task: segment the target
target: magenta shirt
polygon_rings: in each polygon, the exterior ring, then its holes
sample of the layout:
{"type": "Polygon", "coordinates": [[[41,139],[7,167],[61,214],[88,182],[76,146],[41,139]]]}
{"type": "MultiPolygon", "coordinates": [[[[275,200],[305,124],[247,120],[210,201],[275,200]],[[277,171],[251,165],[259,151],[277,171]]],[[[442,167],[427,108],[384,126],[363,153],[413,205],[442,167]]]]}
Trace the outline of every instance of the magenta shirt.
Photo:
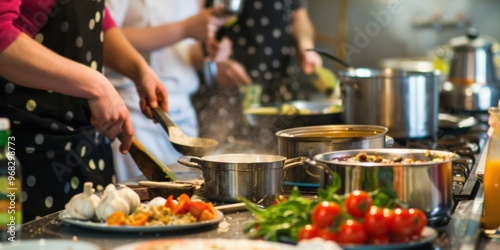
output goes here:
{"type": "MultiPolygon", "coordinates": [[[[56,0],[0,0],[0,53],[6,48],[19,36],[20,32],[23,32],[32,37],[38,32],[46,20],[56,0]]],[[[113,27],[116,26],[107,9],[105,9],[103,21],[103,32],[113,27]]]]}

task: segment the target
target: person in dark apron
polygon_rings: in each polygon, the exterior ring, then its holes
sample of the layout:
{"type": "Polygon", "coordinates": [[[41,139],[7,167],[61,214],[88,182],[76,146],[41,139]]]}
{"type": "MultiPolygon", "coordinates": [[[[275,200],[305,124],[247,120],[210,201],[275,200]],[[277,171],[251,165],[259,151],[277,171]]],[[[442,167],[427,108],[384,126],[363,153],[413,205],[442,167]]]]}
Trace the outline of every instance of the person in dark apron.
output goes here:
{"type": "MultiPolygon", "coordinates": [[[[8,117],[12,122],[11,130],[16,142],[15,153],[22,167],[23,189],[22,205],[24,222],[62,209],[73,195],[82,192],[83,182],[91,181],[97,190],[101,190],[108,184],[113,182],[114,174],[110,141],[105,135],[110,135],[113,139],[120,131],[109,125],[114,121],[99,120],[91,121],[91,117],[95,117],[94,111],[99,112],[90,107],[88,99],[61,94],[54,91],[25,87],[0,77],[0,117],[8,117]],[[108,131],[102,127],[97,132],[95,126],[108,126],[108,131]]],[[[102,27],[104,11],[104,0],[79,0],[77,1],[56,1],[44,24],[33,37],[45,47],[64,57],[88,66],[98,71],[102,71],[103,59],[103,32],[102,27]]],[[[166,91],[161,88],[156,93],[161,105],[165,108],[166,91]]],[[[110,103],[109,109],[127,108],[123,105],[115,106],[110,103]]],[[[128,141],[131,137],[131,126],[126,135],[128,141]]],[[[129,124],[128,112],[124,122],[129,124]]]]}

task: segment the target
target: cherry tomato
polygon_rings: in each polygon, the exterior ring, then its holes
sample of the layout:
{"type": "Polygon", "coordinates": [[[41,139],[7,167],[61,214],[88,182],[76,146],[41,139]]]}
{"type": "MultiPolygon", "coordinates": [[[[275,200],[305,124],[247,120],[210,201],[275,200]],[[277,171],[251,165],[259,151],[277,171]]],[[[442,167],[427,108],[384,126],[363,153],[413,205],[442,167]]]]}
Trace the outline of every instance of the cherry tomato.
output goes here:
{"type": "Polygon", "coordinates": [[[133,226],[137,226],[144,225],[148,222],[149,218],[149,212],[144,212],[140,213],[134,214],[129,217],[129,224],[133,226]]]}
{"type": "Polygon", "coordinates": [[[425,227],[427,223],[427,218],[425,214],[422,210],[414,208],[410,208],[412,209],[409,209],[409,213],[414,216],[414,227],[413,236],[421,236],[422,231],[425,227]]]}
{"type": "Polygon", "coordinates": [[[325,229],[320,229],[319,232],[318,236],[323,239],[326,240],[337,242],[338,240],[338,234],[325,229]]]}
{"type": "Polygon", "coordinates": [[[210,208],[209,204],[202,201],[191,201],[189,208],[189,211],[193,216],[199,220],[199,219],[201,215],[204,210],[210,210],[210,208]]]}
{"type": "Polygon", "coordinates": [[[176,209],[176,205],[173,200],[173,195],[169,195],[169,196],[166,201],[165,204],[165,205],[168,209],[169,207],[171,212],[172,212],[176,209]]]}
{"type": "Polygon", "coordinates": [[[409,237],[413,234],[414,228],[414,216],[410,214],[408,210],[403,208],[395,208],[394,212],[390,213],[388,217],[389,229],[390,233],[399,236],[395,238],[400,238],[409,237]]]}
{"type": "Polygon", "coordinates": [[[352,219],[347,219],[340,227],[338,239],[338,242],[342,244],[364,244],[367,240],[367,236],[362,224],[352,219]]]}
{"type": "Polygon", "coordinates": [[[121,211],[117,211],[113,213],[106,219],[106,223],[109,225],[117,226],[122,225],[125,223],[126,219],[127,216],[121,211]]]}
{"type": "Polygon", "coordinates": [[[371,238],[374,237],[378,238],[380,236],[387,236],[389,231],[388,218],[386,217],[386,213],[384,213],[384,209],[380,207],[372,206],[369,211],[365,214],[364,219],[364,224],[363,224],[366,232],[371,238]]]}
{"type": "Polygon", "coordinates": [[[275,199],[273,203],[273,205],[274,205],[278,204],[287,200],[285,196],[281,195],[279,195],[278,198],[275,199]]]}
{"type": "Polygon", "coordinates": [[[299,232],[298,237],[299,241],[302,240],[307,239],[311,239],[317,237],[319,237],[319,229],[312,225],[308,224],[308,225],[303,226],[299,232]]]}
{"type": "Polygon", "coordinates": [[[347,210],[350,215],[356,218],[363,218],[365,214],[371,207],[373,203],[371,196],[366,192],[361,190],[355,190],[348,195],[345,201],[345,205],[347,210]]]}
{"type": "Polygon", "coordinates": [[[314,207],[312,213],[312,224],[318,228],[321,229],[337,224],[340,220],[342,215],[342,209],[340,205],[334,202],[323,201],[314,207]]]}

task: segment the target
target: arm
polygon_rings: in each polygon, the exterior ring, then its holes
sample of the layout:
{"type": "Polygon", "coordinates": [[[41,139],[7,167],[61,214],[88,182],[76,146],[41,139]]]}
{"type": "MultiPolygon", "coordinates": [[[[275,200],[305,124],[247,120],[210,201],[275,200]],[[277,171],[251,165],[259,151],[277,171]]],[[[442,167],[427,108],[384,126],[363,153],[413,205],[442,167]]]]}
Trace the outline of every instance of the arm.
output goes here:
{"type": "Polygon", "coordinates": [[[301,63],[304,73],[308,74],[312,73],[314,67],[321,66],[322,64],[322,60],[320,56],[315,52],[308,52],[304,50],[311,48],[314,48],[314,28],[308,14],[306,7],[302,7],[293,12],[292,18],[292,22],[293,34],[296,39],[297,43],[297,48],[299,60],[301,63]]]}
{"type": "Polygon", "coordinates": [[[171,45],[185,38],[193,38],[199,40],[204,40],[208,37],[214,36],[217,29],[225,23],[226,19],[215,17],[216,10],[212,8],[208,9],[204,9],[197,14],[181,21],[166,24],[153,27],[141,28],[130,28],[126,27],[122,28],[123,33],[130,42],[138,51],[146,53],[171,45]]]}
{"type": "Polygon", "coordinates": [[[153,116],[150,107],[155,108],[160,106],[166,111],[168,111],[167,98],[167,93],[163,85],[156,75],[144,59],[132,46],[123,35],[118,28],[114,27],[107,30],[104,34],[104,61],[105,65],[118,72],[132,79],[136,85],[139,93],[141,109],[145,115],[152,119],[153,116]]]}
{"type": "Polygon", "coordinates": [[[29,37],[25,33],[20,33],[18,37],[7,47],[0,54],[0,76],[5,78],[22,86],[39,89],[50,90],[63,94],[87,99],[92,113],[91,123],[100,133],[113,139],[121,132],[125,139],[121,146],[122,152],[126,152],[130,146],[129,138],[131,139],[133,132],[127,109],[120,97],[110,82],[100,73],[86,66],[63,57],[46,48],[29,37]]]}

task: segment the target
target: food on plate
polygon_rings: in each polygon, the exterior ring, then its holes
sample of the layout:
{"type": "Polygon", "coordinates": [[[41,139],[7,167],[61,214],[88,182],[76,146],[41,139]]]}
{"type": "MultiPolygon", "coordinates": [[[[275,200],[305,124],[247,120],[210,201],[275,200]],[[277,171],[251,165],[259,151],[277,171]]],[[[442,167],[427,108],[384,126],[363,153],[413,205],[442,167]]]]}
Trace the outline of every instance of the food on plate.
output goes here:
{"type": "Polygon", "coordinates": [[[103,198],[99,204],[96,209],[96,214],[97,218],[101,220],[105,220],[112,214],[118,211],[122,212],[127,215],[131,212],[129,203],[125,199],[125,198],[120,195],[113,184],[109,184],[105,189],[103,194],[103,198]]]}
{"type": "Polygon", "coordinates": [[[93,184],[90,182],[85,182],[83,192],[72,197],[69,202],[65,206],[65,208],[61,214],[61,217],[66,218],[71,218],[85,220],[89,220],[95,217],[95,211],[97,207],[101,200],[98,196],[94,194],[93,184]]]}
{"type": "Polygon", "coordinates": [[[290,197],[284,201],[276,203],[268,208],[264,209],[244,198],[242,200],[250,211],[255,214],[255,220],[245,228],[245,232],[250,233],[252,237],[273,241],[298,241],[316,238],[320,238],[342,244],[374,244],[379,245],[383,244],[402,243],[419,240],[423,237],[422,233],[427,223],[426,215],[422,210],[414,208],[408,208],[406,204],[398,199],[393,191],[387,190],[377,190],[370,192],[359,190],[343,195],[335,194],[340,187],[340,178],[335,178],[333,185],[324,189],[319,189],[318,198],[312,199],[301,196],[297,186],[293,189],[290,197]]]}
{"type": "Polygon", "coordinates": [[[65,205],[65,209],[61,213],[61,218],[68,218],[82,220],[91,220],[95,218],[100,220],[104,220],[112,213],[116,211],[122,211],[127,215],[134,211],[140,204],[140,199],[137,193],[127,186],[122,185],[117,189],[114,184],[109,184],[105,189],[102,195],[102,198],[96,195],[91,182],[84,183],[84,190],[83,192],[72,197],[69,202],[65,205]]]}
{"type": "Polygon", "coordinates": [[[362,162],[385,163],[394,163],[411,164],[415,163],[416,164],[426,162],[440,162],[449,159],[450,155],[444,155],[434,154],[428,149],[424,155],[425,159],[416,159],[412,156],[408,157],[397,156],[392,159],[388,159],[378,155],[367,154],[366,152],[362,152],[353,157],[348,158],[346,161],[349,162],[362,162]]]}
{"type": "Polygon", "coordinates": [[[120,189],[118,189],[118,192],[119,196],[120,196],[125,199],[125,200],[129,205],[130,209],[130,213],[133,213],[140,204],[141,202],[139,195],[133,190],[124,185],[120,185],[120,189]]]}
{"type": "MultiPolygon", "coordinates": [[[[185,194],[181,194],[175,201],[171,195],[167,198],[164,203],[159,205],[149,205],[139,206],[135,211],[135,212],[127,216],[123,211],[117,211],[111,214],[107,217],[106,222],[108,225],[119,226],[147,226],[170,225],[182,225],[197,222],[211,220],[215,219],[217,216],[215,209],[211,203],[207,203],[203,201],[191,200],[189,196],[185,194]]],[[[151,200],[156,204],[162,199],[151,200]]]]}

